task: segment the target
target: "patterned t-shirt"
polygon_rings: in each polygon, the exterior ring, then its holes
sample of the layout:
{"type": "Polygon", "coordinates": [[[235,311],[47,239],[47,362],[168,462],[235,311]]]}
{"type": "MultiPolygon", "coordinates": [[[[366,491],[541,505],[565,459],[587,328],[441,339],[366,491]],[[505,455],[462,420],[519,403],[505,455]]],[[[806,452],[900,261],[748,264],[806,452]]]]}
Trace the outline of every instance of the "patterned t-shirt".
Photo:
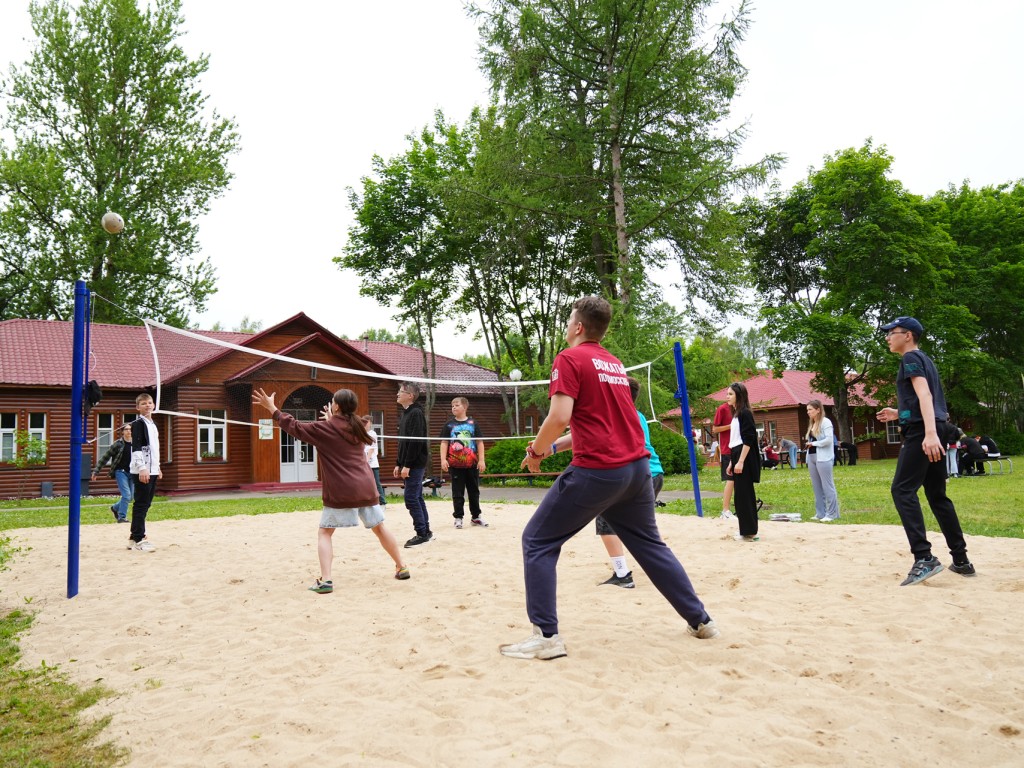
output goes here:
{"type": "Polygon", "coordinates": [[[459,468],[473,468],[478,466],[478,454],[476,448],[476,441],[482,438],[480,430],[472,416],[463,421],[453,418],[449,419],[441,430],[439,436],[448,442],[447,460],[450,467],[459,468]]]}

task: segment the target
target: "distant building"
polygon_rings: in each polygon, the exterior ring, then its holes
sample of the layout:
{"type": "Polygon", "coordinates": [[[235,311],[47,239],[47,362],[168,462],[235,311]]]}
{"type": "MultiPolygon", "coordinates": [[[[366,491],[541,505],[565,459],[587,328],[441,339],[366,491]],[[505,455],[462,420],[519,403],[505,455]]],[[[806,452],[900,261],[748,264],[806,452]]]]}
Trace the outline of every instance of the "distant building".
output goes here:
{"type": "MultiPolygon", "coordinates": [[[[770,372],[764,372],[742,381],[747,388],[759,436],[766,434],[773,443],[783,436],[801,445],[808,426],[806,406],[811,399],[821,400],[828,417],[839,434],[833,410],[834,401],[831,397],[815,390],[810,386],[815,373],[807,371],[785,371],[777,378],[770,372]]],[[[860,387],[855,387],[851,399],[851,434],[856,438],[868,433],[884,434],[881,453],[895,458],[900,442],[899,432],[892,424],[880,424],[874,417],[874,411],[878,406],[877,401],[864,395],[860,387]],[[854,405],[864,405],[871,407],[871,414],[864,418],[853,419],[854,405]]],[[[711,418],[693,426],[701,428],[702,440],[707,447],[714,439],[710,432],[711,418]]],[[[712,401],[725,402],[727,386],[707,396],[712,401]]],[[[664,419],[681,419],[681,409],[677,408],[662,415],[664,419]]],[[[859,451],[861,458],[871,458],[871,451],[859,451]]]]}

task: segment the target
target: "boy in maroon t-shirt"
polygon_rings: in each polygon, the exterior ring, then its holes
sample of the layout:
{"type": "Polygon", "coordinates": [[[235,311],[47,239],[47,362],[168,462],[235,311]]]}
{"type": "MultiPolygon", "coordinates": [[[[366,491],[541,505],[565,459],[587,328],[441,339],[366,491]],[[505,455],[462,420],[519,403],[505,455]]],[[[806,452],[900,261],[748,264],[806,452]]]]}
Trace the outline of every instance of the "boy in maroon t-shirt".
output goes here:
{"type": "Polygon", "coordinates": [[[523,642],[500,646],[501,654],[515,658],[547,660],[566,656],[565,643],[559,635],[556,602],[556,566],[563,544],[600,514],[610,523],[633,558],[688,625],[691,634],[700,639],[716,638],[720,634],[703,606],[681,564],[661,538],[656,522],[649,459],[623,364],[599,344],[611,320],[611,305],[601,297],[586,297],[576,301],[566,329],[566,347],[554,360],[549,389],[551,408],[534,441],[529,446],[522,466],[539,473],[542,458],[571,443],[574,457],[570,465],[549,490],[522,533],[527,612],[535,632],[523,642]],[[571,435],[563,435],[566,426],[571,426],[571,435]]]}
{"type": "Polygon", "coordinates": [[[721,457],[720,468],[722,481],[725,483],[722,500],[721,519],[731,519],[733,516],[730,510],[731,499],[734,487],[734,481],[732,475],[727,472],[731,458],[731,450],[729,446],[731,431],[731,423],[734,415],[730,406],[723,402],[716,411],[713,423],[712,431],[718,438],[721,457]]]}

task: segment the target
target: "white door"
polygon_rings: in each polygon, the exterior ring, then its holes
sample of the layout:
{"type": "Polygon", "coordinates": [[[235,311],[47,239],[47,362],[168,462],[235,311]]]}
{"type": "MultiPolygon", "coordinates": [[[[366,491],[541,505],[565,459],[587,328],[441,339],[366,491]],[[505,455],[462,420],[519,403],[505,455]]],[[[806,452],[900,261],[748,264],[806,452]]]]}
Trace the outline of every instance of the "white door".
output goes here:
{"type": "MultiPolygon", "coordinates": [[[[280,462],[280,477],[282,483],[314,481],[318,480],[317,472],[316,451],[314,447],[282,432],[281,437],[280,462]]],[[[316,416],[316,411],[304,409],[288,409],[289,413],[299,420],[314,420],[316,416]]]]}

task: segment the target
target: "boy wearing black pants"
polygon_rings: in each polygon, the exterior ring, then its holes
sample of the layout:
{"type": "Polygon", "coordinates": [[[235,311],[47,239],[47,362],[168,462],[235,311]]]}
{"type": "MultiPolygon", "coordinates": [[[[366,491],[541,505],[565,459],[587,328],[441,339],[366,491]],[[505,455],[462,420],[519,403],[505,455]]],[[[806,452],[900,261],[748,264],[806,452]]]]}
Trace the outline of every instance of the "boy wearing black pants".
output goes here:
{"type": "Polygon", "coordinates": [[[902,356],[896,383],[898,409],[884,407],[876,416],[882,423],[898,419],[903,440],[891,489],[893,500],[904,527],[915,562],[901,586],[917,584],[940,572],[944,567],[933,554],[927,536],[918,491],[923,485],[927,500],[944,536],[953,560],[950,570],[964,576],[974,576],[976,572],[967,555],[966,544],[954,505],[946,494],[945,446],[948,438],[948,414],[938,373],[933,361],[917,347],[923,327],[915,318],[903,316],[883,326],[890,350],[902,356]]]}

